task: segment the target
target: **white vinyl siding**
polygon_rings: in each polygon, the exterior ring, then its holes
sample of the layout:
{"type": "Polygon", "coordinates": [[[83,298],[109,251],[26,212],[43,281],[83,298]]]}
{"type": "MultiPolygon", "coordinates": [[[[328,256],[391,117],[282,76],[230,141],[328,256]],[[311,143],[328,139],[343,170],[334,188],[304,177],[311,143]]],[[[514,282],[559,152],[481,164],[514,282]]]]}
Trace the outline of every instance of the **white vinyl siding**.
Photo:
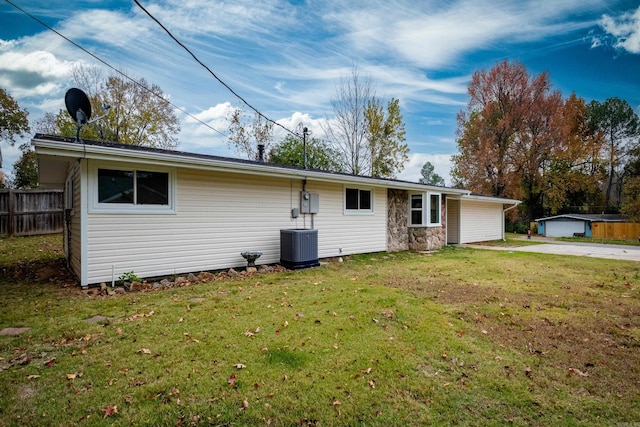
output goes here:
{"type": "Polygon", "coordinates": [[[479,201],[461,200],[460,205],[460,243],[468,243],[495,240],[502,239],[503,223],[503,214],[502,205],[497,203],[490,203],[479,201]]]}
{"type": "MultiPolygon", "coordinates": [[[[298,206],[302,181],[258,176],[202,172],[195,170],[177,169],[175,215],[89,213],[88,218],[88,283],[110,282],[126,271],[132,271],[140,277],[158,276],[247,266],[240,253],[244,251],[259,251],[263,253],[257,264],[278,263],[280,258],[280,229],[311,228],[311,215],[301,215],[296,219],[291,219],[291,209],[298,206]]],[[[344,188],[341,184],[316,183],[309,181],[306,186],[307,191],[319,194],[320,213],[313,217],[314,228],[318,229],[318,254],[320,258],[344,254],[386,250],[386,189],[372,189],[372,202],[375,206],[376,214],[364,216],[345,216],[343,212],[344,188]]]]}
{"type": "Polygon", "coordinates": [[[82,257],[81,246],[81,222],[82,218],[81,209],[81,193],[80,164],[76,161],[71,168],[68,176],[65,191],[70,191],[72,194],[65,194],[66,202],[66,207],[71,209],[70,214],[70,220],[67,224],[65,217],[65,226],[63,239],[65,251],[71,271],[79,278],[81,278],[81,261],[82,257]]]}

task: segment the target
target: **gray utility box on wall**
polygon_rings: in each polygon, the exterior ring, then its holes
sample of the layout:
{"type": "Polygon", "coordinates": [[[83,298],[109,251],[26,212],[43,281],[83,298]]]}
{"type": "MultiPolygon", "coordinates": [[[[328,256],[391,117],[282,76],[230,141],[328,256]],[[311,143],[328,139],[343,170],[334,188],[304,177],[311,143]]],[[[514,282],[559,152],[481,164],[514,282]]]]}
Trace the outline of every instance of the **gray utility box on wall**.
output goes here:
{"type": "Polygon", "coordinates": [[[285,267],[291,269],[296,269],[319,266],[318,255],[318,229],[282,229],[280,232],[280,250],[281,254],[280,263],[285,267]]]}

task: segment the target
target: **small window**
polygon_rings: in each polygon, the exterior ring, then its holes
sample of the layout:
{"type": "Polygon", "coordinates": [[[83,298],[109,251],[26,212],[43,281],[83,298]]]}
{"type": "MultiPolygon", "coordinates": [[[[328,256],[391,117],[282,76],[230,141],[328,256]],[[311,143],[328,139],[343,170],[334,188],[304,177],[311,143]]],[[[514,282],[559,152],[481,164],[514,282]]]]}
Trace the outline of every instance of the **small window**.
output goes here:
{"type": "Polygon", "coordinates": [[[440,193],[429,193],[429,225],[441,225],[440,221],[440,217],[441,199],[440,193]]]}
{"type": "Polygon", "coordinates": [[[410,225],[423,225],[423,194],[411,194],[410,218],[410,225]]]}
{"type": "Polygon", "coordinates": [[[429,214],[430,212],[429,221],[429,225],[440,225],[441,221],[440,222],[441,206],[441,195],[436,193],[430,193],[429,196],[430,197],[429,202],[430,207],[429,214]]]}
{"type": "Polygon", "coordinates": [[[353,188],[345,188],[345,210],[350,213],[363,212],[370,213],[373,211],[372,196],[372,191],[368,190],[353,188]]]}
{"type": "Polygon", "coordinates": [[[409,226],[441,226],[441,194],[437,193],[415,193],[410,195],[409,220],[409,226]]]}

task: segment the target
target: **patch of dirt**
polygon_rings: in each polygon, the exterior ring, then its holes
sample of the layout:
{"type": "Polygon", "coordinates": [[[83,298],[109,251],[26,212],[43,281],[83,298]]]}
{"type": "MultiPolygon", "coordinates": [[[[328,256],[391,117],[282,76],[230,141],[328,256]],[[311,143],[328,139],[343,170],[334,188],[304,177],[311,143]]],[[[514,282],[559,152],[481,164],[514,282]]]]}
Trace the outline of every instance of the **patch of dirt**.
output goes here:
{"type": "Polygon", "coordinates": [[[22,261],[12,265],[8,265],[0,266],[0,283],[5,282],[27,282],[35,284],[54,284],[62,287],[77,286],[78,283],[76,278],[67,268],[65,259],[27,261],[22,261]]]}
{"type": "MultiPolygon", "coordinates": [[[[387,285],[411,291],[418,297],[426,297],[453,310],[457,318],[469,324],[469,332],[491,341],[497,346],[509,348],[539,360],[538,369],[552,370],[551,377],[556,377],[558,382],[567,383],[569,376],[575,376],[581,387],[593,394],[602,395],[613,393],[619,396],[631,396],[634,392],[623,387],[632,378],[640,384],[640,308],[636,298],[626,297],[624,293],[607,292],[607,296],[602,295],[596,296],[579,288],[558,287],[548,294],[533,293],[521,290],[512,292],[488,285],[469,284],[451,279],[445,272],[437,274],[396,276],[387,281],[387,285]]],[[[530,375],[535,383],[535,369],[530,375]]]]}

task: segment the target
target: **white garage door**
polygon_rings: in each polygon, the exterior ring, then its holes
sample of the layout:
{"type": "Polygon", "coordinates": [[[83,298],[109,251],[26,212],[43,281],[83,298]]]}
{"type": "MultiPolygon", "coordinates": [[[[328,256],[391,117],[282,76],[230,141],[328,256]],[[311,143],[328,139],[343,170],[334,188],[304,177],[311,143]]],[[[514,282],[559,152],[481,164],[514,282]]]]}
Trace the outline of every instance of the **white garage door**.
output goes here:
{"type": "Polygon", "coordinates": [[[553,221],[546,221],[545,228],[545,235],[549,237],[571,237],[575,233],[585,233],[585,225],[584,221],[572,220],[555,220],[553,221]]]}

